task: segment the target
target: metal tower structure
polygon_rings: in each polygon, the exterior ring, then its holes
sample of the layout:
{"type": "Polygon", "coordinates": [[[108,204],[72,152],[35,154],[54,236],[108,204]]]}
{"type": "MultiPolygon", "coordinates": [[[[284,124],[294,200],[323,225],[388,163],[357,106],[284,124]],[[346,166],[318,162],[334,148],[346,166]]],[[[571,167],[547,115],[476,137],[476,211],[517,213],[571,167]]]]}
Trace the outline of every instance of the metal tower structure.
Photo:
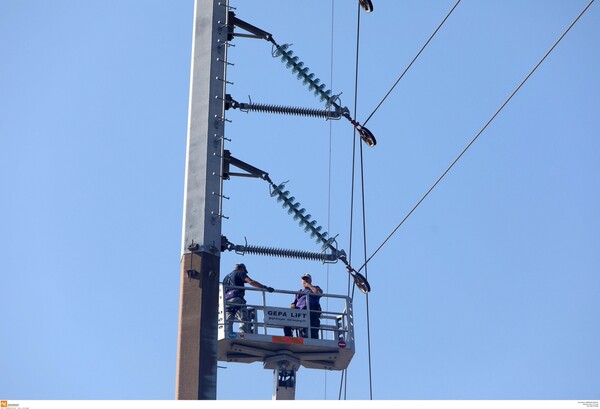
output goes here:
{"type": "Polygon", "coordinates": [[[176,400],[216,399],[217,365],[217,329],[221,238],[222,166],[224,127],[224,106],[226,74],[227,33],[226,24],[228,0],[195,0],[189,104],[182,237],[180,298],[176,382],[176,400]]]}
{"type": "Polygon", "coordinates": [[[349,110],[339,104],[339,95],[334,95],[295,57],[287,45],[277,45],[271,34],[237,18],[230,9],[228,0],[195,0],[185,178],[180,277],[180,297],[176,385],[176,400],[215,400],[217,388],[217,361],[238,362],[263,362],[265,368],[274,371],[274,399],[294,399],[296,371],[301,366],[320,369],[337,370],[346,369],[354,353],[353,321],[350,303],[345,304],[343,310],[322,315],[334,320],[335,325],[322,326],[320,339],[306,340],[277,335],[286,325],[269,322],[270,313],[295,317],[297,312],[264,304],[254,306],[260,320],[252,324],[257,331],[260,326],[263,332],[248,334],[231,332],[225,333],[223,296],[220,289],[220,253],[225,250],[335,262],[341,259],[360,291],[367,293],[371,289],[365,278],[350,265],[343,250],[338,250],[335,238],[328,235],[284,187],[285,183],[277,185],[269,177],[267,173],[236,158],[224,149],[225,110],[232,108],[310,116],[323,116],[320,110],[296,108],[288,109],[260,104],[239,104],[226,93],[227,50],[230,40],[237,36],[265,39],[277,49],[276,56],[281,58],[313,92],[335,110],[325,115],[347,118],[370,147],[377,144],[372,133],[350,117],[349,110]],[[251,246],[234,246],[221,233],[223,182],[232,175],[257,177],[266,181],[271,185],[271,193],[322,247],[326,254],[251,246]],[[243,175],[230,172],[230,164],[249,173],[243,175]],[[251,33],[247,34],[235,32],[234,26],[251,33]]]}

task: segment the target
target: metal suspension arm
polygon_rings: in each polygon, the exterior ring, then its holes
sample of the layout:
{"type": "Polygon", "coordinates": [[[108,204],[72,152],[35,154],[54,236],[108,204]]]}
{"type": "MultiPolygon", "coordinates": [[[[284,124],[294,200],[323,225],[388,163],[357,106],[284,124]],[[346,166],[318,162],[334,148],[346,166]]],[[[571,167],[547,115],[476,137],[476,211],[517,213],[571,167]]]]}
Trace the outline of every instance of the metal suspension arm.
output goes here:
{"type": "Polygon", "coordinates": [[[253,38],[264,39],[270,42],[274,43],[273,39],[272,34],[267,32],[244,21],[236,17],[234,11],[229,11],[228,16],[228,27],[229,41],[234,37],[248,37],[253,38]],[[252,35],[243,34],[234,32],[234,26],[236,26],[251,33],[252,35]]]}
{"type": "Polygon", "coordinates": [[[266,172],[240,160],[232,156],[230,150],[224,150],[224,162],[223,178],[227,180],[229,179],[229,176],[239,176],[260,178],[265,180],[270,181],[270,179],[267,172],[266,172]],[[249,173],[246,174],[234,173],[229,171],[229,166],[232,165],[249,173]]]}

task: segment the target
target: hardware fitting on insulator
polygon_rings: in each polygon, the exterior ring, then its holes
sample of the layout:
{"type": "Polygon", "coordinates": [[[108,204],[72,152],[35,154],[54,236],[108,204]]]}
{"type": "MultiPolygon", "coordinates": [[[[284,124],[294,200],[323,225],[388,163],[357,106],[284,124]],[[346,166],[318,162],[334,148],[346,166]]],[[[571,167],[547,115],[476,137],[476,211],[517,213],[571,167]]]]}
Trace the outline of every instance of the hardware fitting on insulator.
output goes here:
{"type": "Polygon", "coordinates": [[[373,5],[371,1],[372,0],[359,0],[360,5],[364,10],[365,12],[369,13],[373,12],[373,5]]]}
{"type": "Polygon", "coordinates": [[[356,130],[359,134],[361,138],[368,146],[372,147],[376,145],[376,140],[373,134],[365,127],[364,127],[359,123],[351,118],[349,114],[344,115],[344,117],[350,121],[356,130]]]}

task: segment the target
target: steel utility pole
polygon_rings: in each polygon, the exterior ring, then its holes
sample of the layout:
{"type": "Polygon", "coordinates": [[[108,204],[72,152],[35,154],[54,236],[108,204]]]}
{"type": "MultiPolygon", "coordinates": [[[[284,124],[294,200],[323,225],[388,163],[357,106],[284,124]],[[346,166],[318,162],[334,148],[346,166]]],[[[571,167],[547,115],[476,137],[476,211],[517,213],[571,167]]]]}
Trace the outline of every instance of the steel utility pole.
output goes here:
{"type": "Polygon", "coordinates": [[[217,330],[221,240],[222,164],[224,132],[224,108],[227,41],[226,21],[228,8],[228,0],[195,0],[187,143],[182,241],[180,303],[176,383],[176,400],[216,399],[217,367],[217,330]]]}

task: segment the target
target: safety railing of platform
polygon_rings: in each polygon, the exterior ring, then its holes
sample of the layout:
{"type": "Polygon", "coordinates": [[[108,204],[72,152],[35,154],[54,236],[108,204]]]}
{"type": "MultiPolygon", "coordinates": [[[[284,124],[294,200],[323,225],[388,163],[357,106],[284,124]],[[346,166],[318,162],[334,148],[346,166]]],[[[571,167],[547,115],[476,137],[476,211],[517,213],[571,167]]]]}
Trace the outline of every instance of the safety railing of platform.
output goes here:
{"type": "MultiPolygon", "coordinates": [[[[268,313],[297,313],[301,311],[309,314],[316,311],[309,308],[300,310],[289,308],[297,293],[305,295],[299,291],[275,290],[271,293],[264,290],[252,287],[242,287],[228,286],[228,290],[244,290],[246,303],[226,302],[223,285],[221,283],[220,291],[219,326],[224,330],[228,327],[227,308],[247,308],[247,320],[241,320],[233,314],[229,314],[232,322],[233,332],[239,332],[239,328],[244,322],[246,326],[246,332],[255,334],[272,335],[284,335],[284,327],[291,326],[286,324],[274,324],[264,316],[268,313]]],[[[306,334],[310,337],[312,329],[318,329],[318,339],[350,342],[354,340],[352,303],[350,297],[341,295],[322,293],[319,298],[321,309],[319,319],[319,325],[313,327],[309,318],[306,329],[306,334]]],[[[292,336],[300,336],[300,327],[293,327],[292,336]]],[[[316,295],[308,294],[308,300],[316,295]]],[[[307,302],[307,307],[310,307],[311,302],[307,302]]]]}

